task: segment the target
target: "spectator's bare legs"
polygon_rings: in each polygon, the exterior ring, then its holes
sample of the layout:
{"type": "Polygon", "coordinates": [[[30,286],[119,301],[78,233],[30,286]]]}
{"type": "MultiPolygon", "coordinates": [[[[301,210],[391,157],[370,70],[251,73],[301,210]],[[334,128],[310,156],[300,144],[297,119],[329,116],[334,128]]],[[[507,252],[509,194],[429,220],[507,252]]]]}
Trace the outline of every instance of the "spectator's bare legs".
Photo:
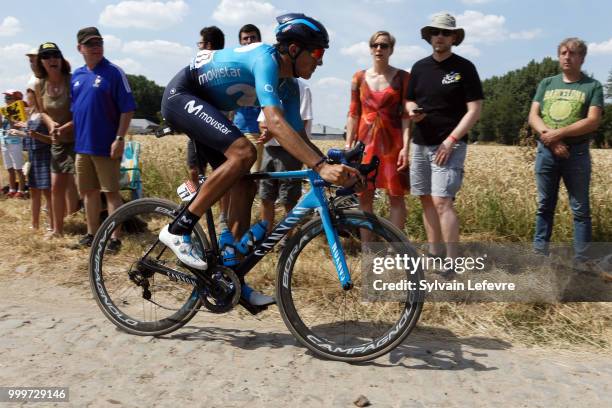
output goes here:
{"type": "Polygon", "coordinates": [[[404,197],[402,196],[394,196],[388,195],[389,202],[390,206],[390,220],[396,227],[402,231],[404,231],[404,229],[407,213],[404,197]]]}
{"type": "Polygon", "coordinates": [[[446,245],[447,253],[447,257],[454,258],[458,257],[458,251],[457,244],[459,241],[459,220],[453,204],[453,199],[449,197],[432,197],[434,206],[436,210],[439,221],[442,237],[446,245]]]}
{"type": "Polygon", "coordinates": [[[8,168],[7,171],[9,175],[9,185],[10,191],[17,191],[17,185],[15,171],[13,168],[8,168]]]}
{"type": "Polygon", "coordinates": [[[74,175],[69,174],[65,192],[66,207],[66,215],[73,214],[79,210],[79,197],[74,175]]]}
{"type": "Polygon", "coordinates": [[[64,219],[66,211],[66,190],[69,183],[73,176],[72,174],[62,173],[52,173],[51,176],[52,185],[51,192],[51,197],[53,216],[53,232],[57,235],[63,235],[63,231],[64,219]]]}
{"type": "Polygon", "coordinates": [[[227,223],[227,219],[229,210],[230,199],[230,195],[229,191],[223,195],[219,201],[220,210],[221,218],[226,220],[227,223]]]}
{"type": "MultiPolygon", "coordinates": [[[[261,215],[262,220],[268,223],[267,229],[267,233],[271,232],[275,225],[275,205],[274,207],[275,202],[271,200],[262,200],[261,215]]],[[[295,206],[295,204],[284,204],[285,212],[286,216],[295,206]]],[[[288,235],[288,237],[291,237],[293,233],[293,229],[288,235]]]]}
{"type": "MultiPolygon", "coordinates": [[[[107,200],[108,214],[109,216],[119,208],[123,203],[123,201],[119,192],[105,192],[106,200],[107,200]]],[[[111,236],[114,238],[118,238],[120,228],[116,228],[111,236]]],[[[94,233],[97,231],[97,227],[94,233]]],[[[99,222],[99,216],[98,219],[99,222]]]]}
{"type": "Polygon", "coordinates": [[[48,227],[52,232],[54,227],[53,209],[51,193],[51,189],[45,189],[41,191],[45,198],[47,210],[48,227]]]}
{"type": "Polygon", "coordinates": [[[251,210],[257,187],[255,181],[251,180],[239,180],[226,196],[230,197],[229,201],[228,216],[228,225],[230,228],[234,237],[238,240],[242,235],[250,226],[251,210]]]}
{"type": "Polygon", "coordinates": [[[262,199],[261,212],[261,217],[263,221],[267,221],[268,224],[267,229],[268,234],[274,226],[275,213],[274,202],[273,200],[267,200],[262,199]]]}
{"type": "Polygon", "coordinates": [[[30,188],[31,204],[31,214],[32,218],[31,225],[33,229],[39,229],[40,212],[41,204],[41,190],[36,188],[30,188]]]}
{"type": "MultiPolygon", "coordinates": [[[[361,193],[359,197],[359,208],[363,211],[370,213],[373,213],[373,201],[375,193],[375,190],[366,190],[361,193]]],[[[360,233],[362,242],[371,242],[371,234],[368,230],[364,229],[360,229],[360,233]]]]}
{"type": "MultiPolygon", "coordinates": [[[[87,234],[95,235],[100,223],[101,201],[100,194],[100,190],[96,189],[94,190],[83,191],[82,193],[86,215],[87,229],[87,234]]],[[[109,216],[110,214],[110,209],[111,205],[109,201],[108,205],[109,209],[109,216]]]]}
{"type": "Polygon", "coordinates": [[[420,198],[423,209],[423,221],[429,245],[429,252],[434,255],[443,255],[444,249],[441,243],[443,242],[443,238],[440,226],[440,220],[431,195],[422,195],[420,198]]]}
{"type": "Polygon", "coordinates": [[[49,189],[45,189],[41,190],[36,188],[30,188],[31,200],[32,228],[39,229],[40,221],[40,212],[42,200],[42,195],[44,195],[46,201],[47,207],[47,214],[49,227],[52,229],[53,227],[53,213],[51,201],[51,192],[49,189]]]}
{"type": "Polygon", "coordinates": [[[19,170],[15,170],[17,174],[18,182],[18,191],[25,192],[25,177],[23,172],[20,168],[19,170]]]}

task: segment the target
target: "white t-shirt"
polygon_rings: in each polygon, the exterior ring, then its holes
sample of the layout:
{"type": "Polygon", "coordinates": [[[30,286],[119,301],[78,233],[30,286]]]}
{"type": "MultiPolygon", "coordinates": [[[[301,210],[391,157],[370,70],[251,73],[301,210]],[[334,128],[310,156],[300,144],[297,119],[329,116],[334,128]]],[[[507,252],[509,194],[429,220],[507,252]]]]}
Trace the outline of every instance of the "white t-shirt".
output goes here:
{"type": "Polygon", "coordinates": [[[36,87],[36,85],[39,80],[33,73],[26,84],[26,90],[29,89],[31,89],[35,91],[36,87]]]}
{"type": "MultiPolygon", "coordinates": [[[[310,89],[308,85],[303,81],[298,79],[297,81],[299,86],[300,96],[300,113],[302,121],[307,121],[305,127],[306,136],[311,137],[311,132],[313,116],[312,111],[312,97],[310,89]]],[[[274,137],[264,144],[267,146],[281,146],[274,137]]],[[[258,122],[265,122],[265,117],[262,110],[258,118],[258,122]]]]}

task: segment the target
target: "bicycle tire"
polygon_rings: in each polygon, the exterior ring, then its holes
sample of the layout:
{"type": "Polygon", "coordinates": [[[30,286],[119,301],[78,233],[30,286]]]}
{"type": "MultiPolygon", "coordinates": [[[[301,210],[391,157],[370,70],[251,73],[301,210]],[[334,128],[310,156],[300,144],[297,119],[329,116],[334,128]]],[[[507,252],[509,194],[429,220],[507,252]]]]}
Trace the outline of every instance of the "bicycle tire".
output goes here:
{"type": "MultiPolygon", "coordinates": [[[[318,356],[328,359],[347,362],[360,362],[370,360],[383,355],[402,343],[416,325],[422,309],[422,294],[416,284],[416,290],[398,294],[400,301],[383,303],[376,301],[364,303],[360,297],[367,288],[364,275],[354,262],[364,255],[371,256],[373,252],[366,252],[379,246],[387,253],[389,247],[398,253],[402,252],[412,256],[418,256],[403,233],[388,221],[371,214],[355,210],[341,210],[336,212],[336,224],[354,285],[353,289],[345,291],[341,288],[335,268],[331,259],[331,251],[325,238],[321,218],[313,219],[294,235],[281,254],[277,269],[276,293],[279,310],[286,325],[300,342],[318,356]],[[367,234],[372,244],[361,245],[361,234],[367,234]],[[355,239],[357,239],[362,252],[356,256],[355,239]],[[335,320],[334,313],[344,318],[335,320]],[[380,244],[374,242],[378,237],[382,238],[380,244]]],[[[422,268],[411,273],[405,270],[398,270],[399,274],[412,281],[419,282],[424,278],[422,268]]],[[[361,266],[367,268],[368,263],[361,266]]]]}
{"type": "MultiPolygon", "coordinates": [[[[184,325],[196,314],[202,303],[197,291],[192,285],[178,281],[173,281],[164,275],[153,273],[150,283],[151,296],[157,305],[144,298],[142,294],[142,288],[131,281],[128,274],[136,263],[157,240],[157,236],[162,227],[172,220],[179,206],[171,201],[155,198],[143,198],[126,203],[108,217],[100,227],[93,240],[89,261],[89,273],[91,290],[98,305],[106,317],[119,328],[131,334],[153,336],[166,334],[176,330],[184,325]],[[141,232],[121,235],[123,245],[117,254],[111,254],[106,249],[113,231],[121,225],[126,229],[133,222],[140,224],[141,232]],[[142,301],[142,312],[138,308],[137,301],[142,301]],[[142,230],[143,221],[147,226],[142,230]],[[167,310],[163,307],[169,307],[174,310],[167,310]]],[[[173,263],[172,267],[184,273],[194,276],[187,268],[183,268],[172,252],[159,242],[156,247],[158,255],[166,258],[159,258],[164,262],[173,263]]],[[[192,241],[202,250],[210,247],[208,240],[201,227],[197,225],[192,236],[192,241]]]]}

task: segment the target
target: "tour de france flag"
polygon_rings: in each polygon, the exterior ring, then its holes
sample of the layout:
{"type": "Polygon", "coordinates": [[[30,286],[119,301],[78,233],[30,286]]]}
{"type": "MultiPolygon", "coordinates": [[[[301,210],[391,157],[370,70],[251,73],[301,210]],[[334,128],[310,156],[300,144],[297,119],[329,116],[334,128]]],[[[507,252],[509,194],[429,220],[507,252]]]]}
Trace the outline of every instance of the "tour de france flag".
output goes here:
{"type": "Polygon", "coordinates": [[[17,122],[22,121],[26,121],[25,103],[21,100],[13,102],[12,104],[6,106],[0,107],[0,112],[3,116],[8,117],[12,121],[17,122]]]}

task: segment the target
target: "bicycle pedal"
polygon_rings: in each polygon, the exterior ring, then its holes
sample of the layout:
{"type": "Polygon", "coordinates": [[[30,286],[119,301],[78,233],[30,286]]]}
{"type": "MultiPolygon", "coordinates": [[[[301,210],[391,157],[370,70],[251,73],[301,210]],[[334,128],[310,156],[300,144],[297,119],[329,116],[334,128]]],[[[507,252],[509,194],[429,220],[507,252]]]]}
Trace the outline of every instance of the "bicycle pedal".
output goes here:
{"type": "Polygon", "coordinates": [[[269,305],[263,306],[257,306],[252,304],[242,297],[241,296],[239,303],[239,304],[252,314],[252,315],[256,315],[268,309],[269,305]]]}

